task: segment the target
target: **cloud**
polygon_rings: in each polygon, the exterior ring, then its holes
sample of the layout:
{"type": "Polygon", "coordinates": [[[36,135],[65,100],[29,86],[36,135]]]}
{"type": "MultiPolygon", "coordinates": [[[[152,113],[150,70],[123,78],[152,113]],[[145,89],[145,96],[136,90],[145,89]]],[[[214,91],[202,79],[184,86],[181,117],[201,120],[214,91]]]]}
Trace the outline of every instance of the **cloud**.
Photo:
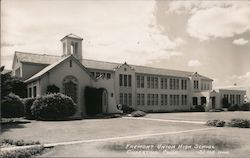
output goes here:
{"type": "Polygon", "coordinates": [[[238,45],[244,45],[248,43],[249,43],[249,41],[243,38],[239,38],[241,39],[237,39],[233,40],[233,44],[238,45]]]}
{"type": "Polygon", "coordinates": [[[83,57],[100,60],[115,61],[119,62],[125,60],[128,62],[136,64],[145,64],[153,60],[160,58],[168,58],[183,54],[175,50],[186,42],[180,37],[170,40],[167,35],[163,34],[160,26],[158,26],[154,15],[155,5],[155,1],[107,1],[103,2],[77,1],[70,2],[66,1],[61,2],[55,1],[50,2],[48,1],[42,2],[36,1],[25,4],[25,2],[18,4],[14,3],[8,6],[9,10],[4,10],[6,17],[5,22],[3,27],[5,40],[19,42],[25,40],[25,46],[13,48],[12,52],[6,52],[6,54],[14,52],[16,50],[21,50],[42,53],[47,53],[51,54],[56,52],[61,56],[61,45],[59,41],[63,36],[71,32],[84,38],[83,43],[83,57]],[[52,14],[49,10],[53,10],[52,14]],[[140,12],[137,11],[140,7],[140,12]],[[43,7],[39,7],[41,4],[43,7]]]}
{"type": "Polygon", "coordinates": [[[193,60],[189,60],[187,65],[190,67],[196,67],[201,65],[200,61],[199,60],[191,59],[193,60]]]}
{"type": "Polygon", "coordinates": [[[243,2],[231,1],[174,1],[170,2],[168,10],[169,12],[173,12],[181,14],[189,14],[190,18],[188,19],[187,28],[187,32],[189,35],[202,41],[217,38],[223,38],[232,37],[237,34],[241,34],[245,32],[250,30],[250,2],[248,1],[243,2]]]}
{"type": "Polygon", "coordinates": [[[243,75],[234,75],[230,78],[234,79],[243,80],[249,79],[250,81],[250,72],[247,72],[243,75]]]}
{"type": "Polygon", "coordinates": [[[187,31],[190,36],[200,39],[201,41],[216,38],[223,38],[232,37],[237,34],[241,34],[249,30],[250,30],[250,11],[249,6],[247,7],[243,6],[239,8],[237,7],[230,7],[226,8],[220,7],[215,7],[207,9],[201,10],[196,11],[190,18],[188,21],[188,26],[187,31]]]}

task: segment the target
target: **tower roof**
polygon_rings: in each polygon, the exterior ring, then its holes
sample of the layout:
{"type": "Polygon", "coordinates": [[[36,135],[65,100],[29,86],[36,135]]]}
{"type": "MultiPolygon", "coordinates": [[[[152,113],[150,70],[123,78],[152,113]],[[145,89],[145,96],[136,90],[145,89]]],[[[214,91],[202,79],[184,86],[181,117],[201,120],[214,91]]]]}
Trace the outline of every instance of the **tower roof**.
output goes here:
{"type": "Polygon", "coordinates": [[[66,38],[69,37],[67,38],[79,39],[77,40],[82,40],[84,39],[80,37],[71,33],[67,35],[61,39],[61,41],[66,38]]]}

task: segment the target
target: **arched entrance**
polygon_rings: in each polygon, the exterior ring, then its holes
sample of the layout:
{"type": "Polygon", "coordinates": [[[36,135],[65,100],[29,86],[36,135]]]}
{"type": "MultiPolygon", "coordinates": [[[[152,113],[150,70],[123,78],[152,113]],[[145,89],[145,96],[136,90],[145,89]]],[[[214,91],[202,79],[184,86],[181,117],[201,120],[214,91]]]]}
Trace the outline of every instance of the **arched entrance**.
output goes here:
{"type": "Polygon", "coordinates": [[[78,80],[73,76],[66,76],[63,81],[63,93],[68,96],[72,98],[72,100],[76,103],[78,103],[78,80]]]}

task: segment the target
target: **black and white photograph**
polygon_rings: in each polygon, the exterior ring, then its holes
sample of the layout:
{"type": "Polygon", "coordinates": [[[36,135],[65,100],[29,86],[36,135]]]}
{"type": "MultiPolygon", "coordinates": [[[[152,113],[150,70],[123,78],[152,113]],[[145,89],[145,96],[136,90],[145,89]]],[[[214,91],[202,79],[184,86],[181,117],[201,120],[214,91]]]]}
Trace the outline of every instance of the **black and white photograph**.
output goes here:
{"type": "Polygon", "coordinates": [[[1,8],[1,58],[0,68],[1,72],[0,137],[0,158],[61,157],[228,157],[250,157],[250,0],[244,0],[88,0],[0,0],[1,8]]]}

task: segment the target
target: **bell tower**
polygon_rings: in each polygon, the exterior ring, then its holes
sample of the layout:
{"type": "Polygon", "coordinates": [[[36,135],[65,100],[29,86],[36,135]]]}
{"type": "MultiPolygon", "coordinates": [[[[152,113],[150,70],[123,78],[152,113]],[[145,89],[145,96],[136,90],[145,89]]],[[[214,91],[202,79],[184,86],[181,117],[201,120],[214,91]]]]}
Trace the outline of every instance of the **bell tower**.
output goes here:
{"type": "Polygon", "coordinates": [[[74,57],[80,61],[82,60],[82,42],[83,38],[82,38],[71,33],[71,34],[68,35],[61,39],[62,44],[63,48],[63,56],[73,55],[74,57]]]}

